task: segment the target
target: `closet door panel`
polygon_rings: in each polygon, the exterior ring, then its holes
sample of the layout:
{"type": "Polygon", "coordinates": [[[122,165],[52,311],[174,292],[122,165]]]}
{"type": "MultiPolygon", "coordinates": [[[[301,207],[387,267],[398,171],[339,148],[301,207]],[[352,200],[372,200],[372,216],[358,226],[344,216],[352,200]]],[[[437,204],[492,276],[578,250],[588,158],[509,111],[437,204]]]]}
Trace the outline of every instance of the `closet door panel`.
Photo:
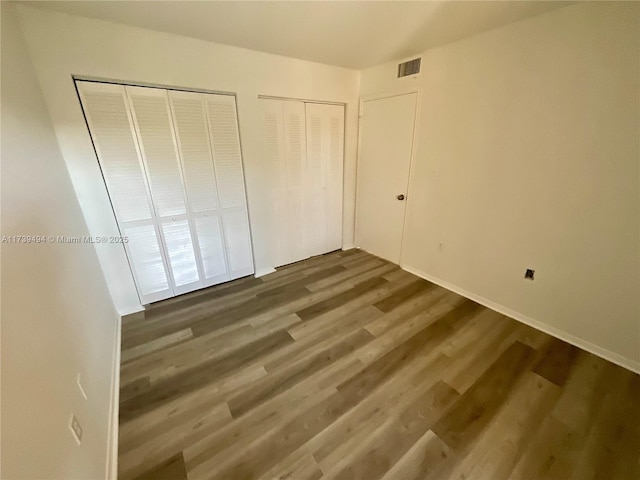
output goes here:
{"type": "Polygon", "coordinates": [[[128,239],[127,245],[132,266],[136,274],[137,285],[144,303],[163,299],[173,295],[169,290],[169,283],[157,231],[153,224],[140,224],[123,226],[122,232],[128,239]]]}
{"type": "Polygon", "coordinates": [[[191,212],[201,212],[216,210],[219,206],[209,134],[207,126],[204,95],[190,92],[169,91],[169,94],[173,115],[180,156],[182,161],[183,173],[191,212]]]}
{"type": "Polygon", "coordinates": [[[168,256],[176,288],[176,293],[183,293],[178,291],[179,287],[183,287],[190,285],[199,281],[199,274],[197,266],[191,233],[188,220],[185,218],[179,220],[162,222],[162,229],[168,256]]]}
{"type": "Polygon", "coordinates": [[[284,129],[284,104],[283,100],[261,99],[261,105],[263,110],[264,132],[264,145],[266,168],[271,172],[272,186],[270,190],[271,222],[271,254],[275,268],[293,262],[289,247],[288,194],[286,172],[284,129]]]}
{"type": "Polygon", "coordinates": [[[307,157],[305,131],[305,108],[303,102],[284,101],[285,175],[288,193],[287,206],[288,227],[287,234],[289,241],[290,263],[304,259],[310,256],[307,246],[307,236],[305,232],[307,205],[306,183],[307,157]]]}
{"type": "Polygon", "coordinates": [[[78,82],[78,87],[91,132],[94,145],[97,151],[104,176],[109,188],[109,193],[115,210],[120,220],[124,222],[148,219],[152,218],[151,205],[145,183],[144,173],[140,161],[135,138],[132,132],[132,126],[129,116],[124,87],[116,85],[106,85],[90,82],[78,82]]]}
{"type": "Polygon", "coordinates": [[[214,279],[222,281],[229,279],[227,268],[221,218],[217,215],[207,214],[195,218],[195,224],[202,260],[205,279],[210,280],[214,279]]]}
{"type": "Polygon", "coordinates": [[[245,207],[246,203],[242,162],[236,112],[235,97],[228,95],[221,95],[205,94],[211,143],[213,147],[214,161],[218,191],[222,208],[245,207]]]}
{"type": "Polygon", "coordinates": [[[137,142],[124,86],[91,82],[78,81],[77,85],[84,111],[103,175],[121,234],[129,239],[124,245],[141,302],[145,304],[173,296],[166,258],[163,253],[144,169],[137,142]]]}
{"type": "Polygon", "coordinates": [[[243,210],[238,209],[234,211],[225,212],[222,217],[226,243],[228,251],[231,278],[237,278],[253,272],[253,264],[248,222],[246,214],[243,210]]]}
{"type": "Polygon", "coordinates": [[[324,105],[328,118],[328,134],[329,142],[326,180],[326,207],[327,223],[326,250],[330,251],[342,248],[343,214],[343,187],[344,155],[344,121],[345,113],[344,106],[338,105],[324,105]]]}
{"type": "Polygon", "coordinates": [[[325,166],[327,159],[326,137],[323,122],[324,118],[322,109],[318,109],[316,104],[306,104],[307,164],[307,183],[305,191],[307,198],[307,210],[305,214],[305,235],[309,255],[318,255],[325,252],[327,232],[326,191],[327,172],[325,166]]]}
{"type": "Polygon", "coordinates": [[[309,212],[306,225],[312,256],[341,248],[342,244],[342,207],[344,124],[344,107],[339,105],[313,104],[305,105],[306,111],[308,158],[308,170],[309,212]]]}
{"type": "Polygon", "coordinates": [[[167,98],[167,90],[141,87],[125,87],[131,103],[134,121],[137,130],[143,156],[147,169],[154,203],[158,215],[162,217],[182,214],[186,213],[182,178],[178,161],[167,98]]]}

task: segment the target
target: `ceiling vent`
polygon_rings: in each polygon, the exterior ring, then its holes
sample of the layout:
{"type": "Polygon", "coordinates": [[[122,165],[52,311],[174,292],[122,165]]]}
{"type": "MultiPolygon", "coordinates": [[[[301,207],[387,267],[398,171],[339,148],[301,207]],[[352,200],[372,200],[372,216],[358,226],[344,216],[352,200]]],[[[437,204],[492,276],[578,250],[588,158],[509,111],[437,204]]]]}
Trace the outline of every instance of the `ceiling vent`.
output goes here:
{"type": "Polygon", "coordinates": [[[408,76],[416,75],[420,73],[421,62],[421,58],[418,58],[411,60],[398,64],[398,71],[397,78],[400,78],[408,76]]]}

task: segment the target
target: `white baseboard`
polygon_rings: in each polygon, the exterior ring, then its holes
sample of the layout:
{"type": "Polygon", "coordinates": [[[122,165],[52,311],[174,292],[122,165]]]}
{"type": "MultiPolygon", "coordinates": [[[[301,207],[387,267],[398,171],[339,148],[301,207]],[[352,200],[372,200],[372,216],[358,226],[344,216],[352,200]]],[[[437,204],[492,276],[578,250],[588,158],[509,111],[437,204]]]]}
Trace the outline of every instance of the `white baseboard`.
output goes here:
{"type": "Polygon", "coordinates": [[[344,251],[356,248],[359,248],[354,245],[355,244],[351,244],[347,245],[343,245],[342,247],[343,252],[344,251]]]}
{"type": "Polygon", "coordinates": [[[121,351],[121,331],[122,319],[118,318],[117,322],[116,337],[114,348],[111,385],[110,414],[107,442],[106,477],[107,480],[117,480],[118,466],[119,408],[120,373],[121,351]]]}
{"type": "Polygon", "coordinates": [[[132,314],[144,311],[144,306],[142,305],[135,305],[137,306],[133,306],[123,309],[124,310],[118,312],[122,318],[123,317],[132,314]]]}
{"type": "Polygon", "coordinates": [[[580,338],[539,321],[526,316],[474,293],[463,289],[457,286],[433,276],[425,273],[413,268],[402,266],[404,270],[415,275],[431,282],[502,314],[573,345],[620,366],[636,373],[640,374],[640,363],[598,346],[580,338]]]}
{"type": "Polygon", "coordinates": [[[275,272],[277,271],[273,268],[266,268],[256,271],[254,274],[255,278],[258,278],[275,272]]]}

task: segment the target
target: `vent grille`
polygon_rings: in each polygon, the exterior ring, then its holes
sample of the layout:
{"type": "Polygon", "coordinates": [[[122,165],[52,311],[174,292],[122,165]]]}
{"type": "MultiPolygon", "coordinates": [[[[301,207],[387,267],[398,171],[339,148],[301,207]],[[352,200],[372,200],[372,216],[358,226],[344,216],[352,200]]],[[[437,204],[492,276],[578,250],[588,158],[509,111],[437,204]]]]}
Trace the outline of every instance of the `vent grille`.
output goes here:
{"type": "Polygon", "coordinates": [[[397,77],[400,78],[407,76],[414,75],[418,74],[420,72],[421,62],[421,58],[418,58],[402,63],[398,65],[398,73],[397,77]]]}

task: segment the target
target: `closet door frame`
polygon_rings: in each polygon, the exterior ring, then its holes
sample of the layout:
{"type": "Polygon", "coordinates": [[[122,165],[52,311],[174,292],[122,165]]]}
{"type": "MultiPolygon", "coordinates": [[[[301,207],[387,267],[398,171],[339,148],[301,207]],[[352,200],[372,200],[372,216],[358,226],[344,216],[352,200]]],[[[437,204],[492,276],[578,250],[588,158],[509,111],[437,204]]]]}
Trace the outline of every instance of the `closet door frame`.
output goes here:
{"type": "Polygon", "coordinates": [[[360,248],[357,236],[357,217],[359,196],[358,191],[358,187],[361,176],[362,132],[362,120],[364,105],[365,102],[410,94],[416,94],[416,105],[413,132],[412,131],[413,138],[410,156],[405,207],[403,222],[401,244],[399,260],[399,266],[404,269],[406,265],[403,256],[405,250],[406,238],[406,221],[413,197],[412,191],[414,167],[418,141],[419,123],[421,116],[421,87],[415,87],[411,87],[399,88],[375,94],[361,96],[359,100],[358,123],[357,151],[356,170],[355,208],[354,215],[354,238],[357,248],[360,248]]]}
{"type": "MultiPolygon", "coordinates": [[[[136,83],[78,75],[73,75],[73,79],[100,169],[116,224],[122,237],[124,229],[110,192],[112,187],[108,180],[97,143],[94,138],[89,113],[85,110],[78,82],[97,84],[103,89],[121,92],[126,106],[127,116],[134,138],[134,142],[138,160],[142,173],[147,198],[152,214],[152,219],[125,223],[133,225],[153,223],[169,289],[145,295],[140,291],[140,283],[136,270],[131,262],[132,256],[129,246],[123,242],[125,254],[141,304],[145,305],[244,276],[255,274],[255,264],[254,244],[248,204],[243,150],[240,129],[237,96],[236,92],[208,90],[157,84],[136,83]],[[203,270],[200,247],[197,237],[197,231],[185,187],[182,156],[178,147],[179,143],[169,92],[197,94],[222,96],[233,98],[235,124],[237,129],[237,137],[240,159],[240,169],[242,174],[243,208],[246,215],[251,266],[232,275],[227,240],[225,235],[222,215],[220,221],[227,273],[223,278],[216,277],[206,280],[203,270]],[[164,95],[168,110],[173,143],[181,179],[186,212],[184,216],[188,221],[199,277],[198,281],[176,288],[171,264],[167,256],[167,250],[163,232],[161,228],[161,218],[153,201],[148,169],[133,106],[127,88],[141,88],[158,91],[157,95],[164,95]]],[[[203,99],[210,149],[213,145],[210,135],[210,122],[205,100],[203,99]]],[[[216,169],[215,161],[212,155],[214,172],[216,169]]],[[[217,191],[219,207],[221,209],[219,194],[217,191]]]]}
{"type": "MultiPolygon", "coordinates": [[[[338,248],[342,248],[343,244],[344,222],[344,176],[346,129],[347,121],[346,117],[347,113],[347,103],[287,97],[282,97],[267,95],[258,95],[258,100],[265,101],[276,101],[282,103],[281,119],[282,119],[281,145],[283,150],[281,154],[286,164],[286,114],[285,102],[296,102],[302,104],[304,112],[304,125],[305,161],[305,170],[307,169],[308,157],[308,137],[307,112],[307,105],[314,104],[340,107],[343,109],[342,124],[342,152],[341,159],[339,199],[340,209],[340,239],[338,248]]],[[[316,255],[316,253],[305,251],[305,258],[292,259],[293,262],[299,261],[312,255],[316,255]]],[[[264,131],[264,117],[263,119],[263,133],[264,131]]],[[[305,224],[304,229],[307,230],[305,224]]],[[[286,264],[284,264],[275,266],[281,266],[286,264]]],[[[263,137],[263,144],[265,139],[263,137]]]]}
{"type": "MultiPolygon", "coordinates": [[[[131,271],[138,296],[143,305],[173,297],[175,293],[172,285],[170,267],[163,246],[163,241],[157,218],[157,212],[151,196],[151,192],[146,171],[137,137],[134,137],[134,144],[149,206],[152,218],[147,220],[140,220],[128,222],[122,222],[114,201],[110,195],[113,187],[106,173],[107,169],[103,162],[98,140],[94,136],[94,128],[90,112],[84,108],[82,88],[76,83],[76,87],[84,117],[88,127],[89,133],[100,169],[103,181],[106,187],[106,191],[120,236],[124,238],[123,233],[128,226],[132,227],[153,225],[160,249],[160,253],[163,263],[168,289],[150,294],[143,294],[140,288],[141,283],[137,271],[132,262],[133,256],[127,241],[122,243],[126,257],[131,271]]],[[[124,85],[104,82],[90,82],[97,84],[90,87],[99,90],[121,94],[124,102],[128,106],[128,98],[124,85]]],[[[134,124],[130,108],[125,109],[132,134],[134,124]]],[[[74,82],[88,82],[80,79],[74,79],[74,82]]]]}

